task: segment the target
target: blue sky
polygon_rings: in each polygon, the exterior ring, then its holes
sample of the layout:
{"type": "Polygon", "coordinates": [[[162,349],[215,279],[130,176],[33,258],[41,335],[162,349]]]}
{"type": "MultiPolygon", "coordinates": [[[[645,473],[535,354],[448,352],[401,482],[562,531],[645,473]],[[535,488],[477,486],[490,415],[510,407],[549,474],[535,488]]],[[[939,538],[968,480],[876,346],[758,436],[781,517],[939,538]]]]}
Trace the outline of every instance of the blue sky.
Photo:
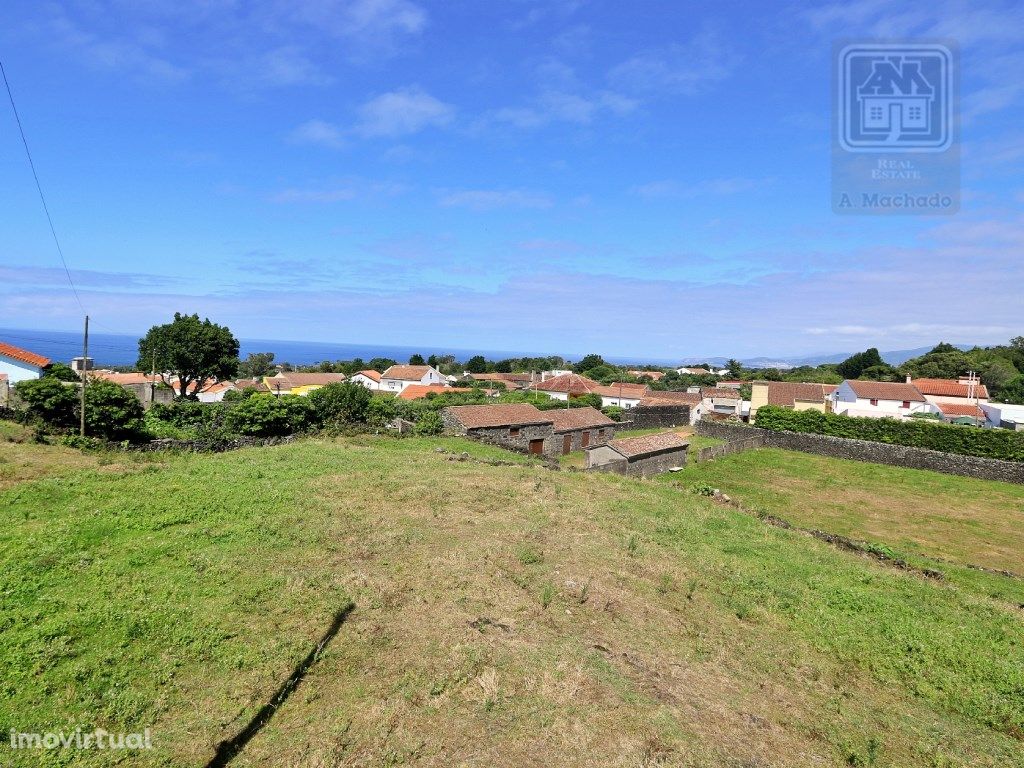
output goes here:
{"type": "MultiPolygon", "coordinates": [[[[1024,77],[1024,4],[1007,2],[682,3],[670,2],[331,0],[256,2],[178,0],[9,4],[0,40],[4,61],[80,299],[102,331],[139,332],[179,311],[200,312],[246,337],[574,353],[592,351],[628,356],[777,355],[920,346],[938,341],[997,343],[1024,332],[1024,77]],[[835,39],[860,36],[954,38],[962,51],[962,212],[952,217],[840,217],[832,214],[830,195],[830,57],[835,39]]],[[[48,231],[9,108],[0,119],[0,312],[7,327],[77,329],[82,318],[48,231]]]]}

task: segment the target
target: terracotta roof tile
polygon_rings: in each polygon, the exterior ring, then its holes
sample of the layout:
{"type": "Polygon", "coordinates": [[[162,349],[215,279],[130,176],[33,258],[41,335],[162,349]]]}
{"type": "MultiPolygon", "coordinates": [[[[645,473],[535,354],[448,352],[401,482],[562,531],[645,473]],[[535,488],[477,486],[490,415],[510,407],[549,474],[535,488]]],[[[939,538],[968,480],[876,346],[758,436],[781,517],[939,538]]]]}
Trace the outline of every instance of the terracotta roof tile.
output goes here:
{"type": "Polygon", "coordinates": [[[824,402],[827,396],[838,388],[834,385],[828,385],[816,383],[781,382],[768,382],[768,405],[793,408],[796,400],[807,401],[824,402]]]}
{"type": "Polygon", "coordinates": [[[386,370],[380,377],[384,378],[408,381],[420,381],[432,368],[426,365],[393,365],[386,370]]]}
{"type": "Polygon", "coordinates": [[[569,373],[553,377],[537,384],[533,387],[539,391],[566,392],[572,395],[580,395],[594,392],[595,388],[600,386],[596,381],[574,373],[569,373]]]}
{"type": "Polygon", "coordinates": [[[740,395],[738,390],[730,388],[712,387],[703,387],[700,393],[703,398],[740,399],[740,395]]]}
{"type": "Polygon", "coordinates": [[[640,400],[650,392],[649,388],[643,384],[636,384],[624,383],[620,385],[617,383],[607,385],[600,385],[594,388],[592,392],[603,396],[616,398],[620,397],[640,400]]]}
{"type": "Polygon", "coordinates": [[[617,423],[593,407],[586,407],[582,408],[554,409],[545,413],[552,419],[555,432],[562,432],[601,427],[613,426],[617,423]]]}
{"type": "Polygon", "coordinates": [[[986,419],[986,414],[981,408],[974,404],[937,403],[935,405],[939,408],[943,415],[950,417],[959,417],[966,416],[981,419],[986,419]]]}
{"type": "Polygon", "coordinates": [[[379,383],[381,378],[381,373],[377,371],[372,369],[365,370],[359,371],[356,375],[360,374],[367,378],[379,383]]]}
{"type": "Polygon", "coordinates": [[[27,350],[2,342],[0,342],[0,356],[5,356],[35,366],[42,368],[48,366],[51,361],[50,359],[27,350]]]}
{"type": "Polygon", "coordinates": [[[636,458],[648,455],[687,448],[690,444],[673,432],[660,433],[629,438],[611,440],[606,444],[627,458],[636,458]]]}
{"type": "Polygon", "coordinates": [[[549,424],[553,423],[552,417],[529,404],[496,404],[494,405],[478,405],[452,406],[444,409],[466,429],[522,425],[549,424]]]}
{"type": "Polygon", "coordinates": [[[949,396],[967,398],[971,396],[979,398],[988,399],[989,395],[986,386],[979,383],[975,385],[973,395],[969,395],[968,385],[957,380],[945,379],[922,378],[920,379],[913,379],[911,383],[924,395],[941,396],[949,396]]]}
{"type": "Polygon", "coordinates": [[[925,402],[925,399],[919,390],[912,384],[892,382],[884,382],[857,380],[846,380],[848,384],[859,399],[874,399],[896,401],[925,402]]]}

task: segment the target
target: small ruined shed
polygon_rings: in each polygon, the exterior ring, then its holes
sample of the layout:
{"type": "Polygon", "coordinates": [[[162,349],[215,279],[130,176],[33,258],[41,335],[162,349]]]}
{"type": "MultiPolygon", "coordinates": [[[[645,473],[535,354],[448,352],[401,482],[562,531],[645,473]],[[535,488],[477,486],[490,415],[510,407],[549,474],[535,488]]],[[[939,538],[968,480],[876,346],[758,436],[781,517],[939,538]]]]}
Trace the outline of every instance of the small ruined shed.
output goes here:
{"type": "Polygon", "coordinates": [[[610,440],[607,444],[588,448],[586,454],[586,466],[587,470],[610,472],[631,476],[647,477],[679,467],[685,467],[689,442],[672,432],[661,433],[630,438],[610,440]]]}

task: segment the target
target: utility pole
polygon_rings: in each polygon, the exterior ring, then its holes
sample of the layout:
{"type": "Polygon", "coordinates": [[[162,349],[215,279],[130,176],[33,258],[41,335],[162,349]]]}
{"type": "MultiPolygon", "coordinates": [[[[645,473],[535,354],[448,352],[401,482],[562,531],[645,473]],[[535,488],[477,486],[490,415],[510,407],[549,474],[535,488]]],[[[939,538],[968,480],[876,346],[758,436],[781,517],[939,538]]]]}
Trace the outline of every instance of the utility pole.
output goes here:
{"type": "Polygon", "coordinates": [[[83,348],[83,362],[81,375],[82,383],[80,397],[80,436],[84,437],[86,433],[86,391],[88,371],[88,347],[89,325],[89,318],[86,314],[84,325],[83,348]]]}

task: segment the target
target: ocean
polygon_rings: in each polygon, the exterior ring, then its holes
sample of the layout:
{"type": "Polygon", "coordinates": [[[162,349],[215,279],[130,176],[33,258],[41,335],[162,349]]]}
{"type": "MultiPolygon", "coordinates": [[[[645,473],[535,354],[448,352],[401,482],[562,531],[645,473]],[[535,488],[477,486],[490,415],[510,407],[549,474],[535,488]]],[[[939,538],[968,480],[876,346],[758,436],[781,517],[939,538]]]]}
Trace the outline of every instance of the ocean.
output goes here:
{"type": "MultiPolygon", "coordinates": [[[[310,365],[323,361],[351,360],[358,358],[368,361],[378,356],[404,362],[413,354],[422,354],[425,358],[431,354],[443,355],[450,354],[463,362],[476,355],[481,355],[490,360],[529,356],[546,356],[552,353],[469,349],[312,342],[288,340],[240,339],[240,355],[243,360],[248,354],[258,352],[273,352],[277,363],[289,363],[295,365],[310,365]]],[[[50,331],[0,328],[0,340],[45,356],[55,361],[67,362],[82,353],[82,332],[50,331]]],[[[135,366],[138,356],[138,335],[90,332],[89,352],[97,367],[112,366],[135,366]]],[[[635,359],[606,357],[610,362],[637,363],[635,359]]],[[[562,355],[570,360],[579,359],[582,355],[562,355]]]]}

